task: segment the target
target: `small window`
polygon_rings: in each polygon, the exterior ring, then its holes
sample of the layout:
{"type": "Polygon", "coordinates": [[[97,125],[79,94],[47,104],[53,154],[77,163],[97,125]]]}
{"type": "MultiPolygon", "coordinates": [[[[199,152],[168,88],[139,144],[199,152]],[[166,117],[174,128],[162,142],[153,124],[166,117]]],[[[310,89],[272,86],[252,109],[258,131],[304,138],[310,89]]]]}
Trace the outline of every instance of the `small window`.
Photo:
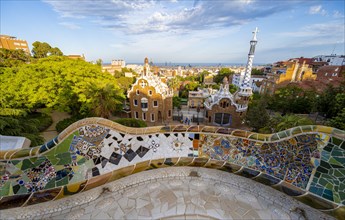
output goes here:
{"type": "Polygon", "coordinates": [[[153,112],[151,115],[151,121],[154,122],[155,120],[155,116],[153,112]]]}
{"type": "Polygon", "coordinates": [[[153,94],[152,90],[149,90],[149,95],[151,96],[153,94]]]}
{"type": "Polygon", "coordinates": [[[143,120],[146,120],[146,113],[144,112],[143,111],[142,116],[143,120]]]}
{"type": "Polygon", "coordinates": [[[136,91],[137,96],[138,95],[140,94],[140,93],[138,89],[136,91]]]}
{"type": "Polygon", "coordinates": [[[135,118],[138,119],[138,112],[135,112],[135,118]]]}
{"type": "Polygon", "coordinates": [[[138,100],[134,99],[134,106],[137,106],[138,104],[138,100]]]}
{"type": "Polygon", "coordinates": [[[141,108],[146,109],[148,108],[148,99],[146,98],[142,98],[141,101],[141,108]]]}
{"type": "Polygon", "coordinates": [[[156,101],[153,101],[153,107],[158,107],[158,101],[154,100],[156,101]]]}
{"type": "Polygon", "coordinates": [[[169,110],[168,113],[168,117],[171,117],[171,110],[169,110]]]}

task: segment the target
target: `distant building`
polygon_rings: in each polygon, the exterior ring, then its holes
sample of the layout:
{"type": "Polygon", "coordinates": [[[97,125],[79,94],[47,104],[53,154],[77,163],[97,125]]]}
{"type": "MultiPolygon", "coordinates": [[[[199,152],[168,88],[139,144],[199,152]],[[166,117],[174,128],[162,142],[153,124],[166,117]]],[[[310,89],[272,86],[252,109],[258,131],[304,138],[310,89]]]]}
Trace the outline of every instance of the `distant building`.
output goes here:
{"type": "Polygon", "coordinates": [[[149,63],[147,58],[145,58],[144,63],[144,67],[140,77],[136,81],[132,86],[127,95],[129,99],[130,103],[130,112],[132,118],[144,120],[148,125],[152,125],[169,122],[172,120],[172,109],[173,105],[172,103],[173,91],[169,89],[167,85],[161,81],[159,77],[155,75],[151,72],[149,63]]]}
{"type": "Polygon", "coordinates": [[[191,108],[195,108],[197,107],[204,108],[204,102],[210,95],[210,93],[208,89],[204,88],[205,89],[200,89],[197,91],[189,91],[188,98],[188,107],[191,108]]]}
{"type": "Polygon", "coordinates": [[[218,92],[209,96],[204,103],[205,109],[205,121],[210,124],[222,126],[240,127],[247,110],[248,106],[249,99],[252,94],[252,90],[250,82],[253,60],[255,51],[255,47],[257,43],[256,35],[258,31],[257,28],[253,33],[253,37],[250,43],[250,50],[248,55],[248,59],[245,71],[243,75],[243,80],[242,80],[238,90],[235,94],[231,94],[229,90],[229,83],[228,78],[225,77],[223,80],[223,84],[220,88],[218,92]]]}
{"type": "Polygon", "coordinates": [[[345,65],[341,66],[324,66],[319,68],[316,74],[317,74],[317,80],[321,81],[325,81],[340,80],[344,77],[343,75],[345,71],[345,65]]]}
{"type": "Polygon", "coordinates": [[[16,37],[5,35],[0,35],[0,48],[3,48],[11,50],[18,50],[20,49],[24,51],[29,54],[30,54],[30,52],[27,41],[25,40],[17,39],[16,37]]]}
{"type": "MultiPolygon", "coordinates": [[[[266,76],[262,75],[252,75],[250,79],[249,85],[250,84],[253,91],[254,92],[258,92],[260,91],[260,87],[262,83],[261,83],[265,78],[266,80],[266,76]]],[[[244,76],[244,72],[239,73],[233,74],[232,79],[232,84],[236,86],[236,87],[240,87],[240,86],[242,83],[244,76]]]]}
{"type": "Polygon", "coordinates": [[[291,82],[299,82],[309,80],[316,80],[316,71],[322,66],[327,64],[319,62],[314,62],[313,58],[306,58],[300,57],[302,58],[294,58],[287,61],[281,61],[274,64],[270,71],[272,73],[267,73],[266,79],[262,81],[261,87],[258,91],[262,94],[274,94],[275,90],[279,84],[283,84],[291,82]]]}
{"type": "Polygon", "coordinates": [[[122,71],[122,67],[123,69],[126,65],[125,61],[121,59],[115,59],[117,60],[112,60],[110,65],[102,65],[102,72],[105,72],[106,71],[112,75],[116,74],[115,73],[115,71],[122,71]]]}
{"type": "Polygon", "coordinates": [[[314,62],[327,62],[328,65],[335,66],[345,66],[345,56],[343,55],[320,55],[312,58],[314,62]]]}
{"type": "Polygon", "coordinates": [[[124,60],[120,59],[116,60],[112,60],[111,63],[112,66],[121,66],[123,69],[126,65],[126,64],[124,60]]]}

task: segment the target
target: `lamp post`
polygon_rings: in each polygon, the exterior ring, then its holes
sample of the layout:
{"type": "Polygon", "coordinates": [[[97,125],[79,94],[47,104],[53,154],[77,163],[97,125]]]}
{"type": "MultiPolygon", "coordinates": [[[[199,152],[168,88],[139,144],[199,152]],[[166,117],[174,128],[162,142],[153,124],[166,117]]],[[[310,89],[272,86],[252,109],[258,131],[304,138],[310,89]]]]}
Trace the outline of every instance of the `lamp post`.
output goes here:
{"type": "Polygon", "coordinates": [[[197,125],[199,125],[199,116],[200,108],[200,104],[198,104],[197,109],[197,125]]]}

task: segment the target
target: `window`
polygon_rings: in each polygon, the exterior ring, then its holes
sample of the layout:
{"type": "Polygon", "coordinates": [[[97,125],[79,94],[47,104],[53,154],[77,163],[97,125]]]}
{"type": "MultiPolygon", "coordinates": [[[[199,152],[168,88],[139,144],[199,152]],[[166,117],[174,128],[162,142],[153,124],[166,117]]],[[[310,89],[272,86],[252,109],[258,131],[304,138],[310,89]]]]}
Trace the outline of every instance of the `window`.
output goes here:
{"type": "Polygon", "coordinates": [[[151,115],[151,121],[154,122],[155,118],[155,116],[153,112],[151,115]]]}
{"type": "Polygon", "coordinates": [[[149,95],[151,96],[153,94],[152,90],[149,90],[149,95]]]}
{"type": "Polygon", "coordinates": [[[144,109],[147,110],[148,108],[148,99],[146,98],[142,98],[141,101],[141,107],[144,111],[144,109]]]}
{"type": "Polygon", "coordinates": [[[138,100],[134,99],[134,106],[137,106],[138,104],[138,100]]]}
{"type": "Polygon", "coordinates": [[[168,117],[171,117],[171,110],[169,110],[168,113],[168,117]]]}
{"type": "Polygon", "coordinates": [[[142,114],[142,119],[145,120],[146,120],[146,113],[144,111],[142,114]]]}
{"type": "Polygon", "coordinates": [[[138,112],[135,112],[135,118],[138,119],[138,112]]]}
{"type": "Polygon", "coordinates": [[[153,102],[153,107],[158,107],[158,101],[156,100],[154,101],[153,102]]]}
{"type": "Polygon", "coordinates": [[[138,95],[140,94],[140,93],[138,89],[136,91],[137,96],[138,95]]]}

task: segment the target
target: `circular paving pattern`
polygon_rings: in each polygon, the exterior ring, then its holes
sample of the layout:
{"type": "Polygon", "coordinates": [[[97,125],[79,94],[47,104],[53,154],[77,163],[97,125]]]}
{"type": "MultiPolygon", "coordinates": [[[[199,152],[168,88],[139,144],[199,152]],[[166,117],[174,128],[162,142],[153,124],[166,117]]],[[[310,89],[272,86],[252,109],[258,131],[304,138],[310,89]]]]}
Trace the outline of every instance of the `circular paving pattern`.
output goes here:
{"type": "Polygon", "coordinates": [[[40,219],[44,218],[61,219],[188,219],[315,219],[330,219],[333,218],[303,204],[292,198],[274,189],[243,177],[221,171],[203,168],[183,167],[171,167],[141,172],[79,194],[55,201],[48,202],[28,207],[2,210],[2,218],[29,218],[40,219]]]}

